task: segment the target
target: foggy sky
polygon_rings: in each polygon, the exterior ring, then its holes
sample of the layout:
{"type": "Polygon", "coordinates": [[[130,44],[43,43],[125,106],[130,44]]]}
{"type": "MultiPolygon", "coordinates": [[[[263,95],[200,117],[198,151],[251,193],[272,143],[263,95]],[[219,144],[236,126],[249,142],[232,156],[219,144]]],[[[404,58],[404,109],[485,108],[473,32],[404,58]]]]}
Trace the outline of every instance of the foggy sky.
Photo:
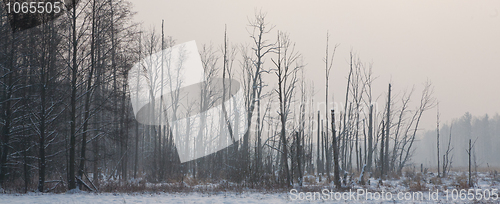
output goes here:
{"type": "MultiPolygon", "coordinates": [[[[474,115],[493,114],[500,112],[499,80],[500,74],[500,1],[464,1],[448,0],[444,1],[426,0],[349,1],[317,0],[311,1],[217,0],[196,1],[192,0],[130,0],[134,5],[133,10],[138,12],[134,20],[144,23],[142,28],[147,30],[155,26],[159,33],[162,18],[165,20],[165,33],[181,43],[196,39],[199,49],[202,44],[212,43],[218,47],[223,42],[224,25],[227,24],[229,40],[234,43],[251,43],[247,30],[248,18],[252,18],[256,9],[267,13],[266,21],[276,26],[269,38],[274,39],[277,30],[288,32],[292,41],[296,42],[297,49],[304,56],[305,68],[308,82],[314,81],[317,100],[324,100],[324,63],[326,32],[330,33],[330,45],[339,44],[330,80],[330,90],[335,96],[335,101],[343,101],[349,66],[349,53],[351,49],[366,63],[372,62],[374,74],[377,78],[374,83],[373,91],[375,96],[386,93],[387,83],[392,82],[395,94],[416,84],[413,107],[418,102],[422,85],[428,78],[435,87],[435,96],[440,102],[441,122],[448,122],[463,115],[467,111],[474,115]]],[[[436,109],[424,114],[421,128],[435,129],[436,109]]],[[[386,96],[381,96],[377,102],[384,104],[386,96]]]]}

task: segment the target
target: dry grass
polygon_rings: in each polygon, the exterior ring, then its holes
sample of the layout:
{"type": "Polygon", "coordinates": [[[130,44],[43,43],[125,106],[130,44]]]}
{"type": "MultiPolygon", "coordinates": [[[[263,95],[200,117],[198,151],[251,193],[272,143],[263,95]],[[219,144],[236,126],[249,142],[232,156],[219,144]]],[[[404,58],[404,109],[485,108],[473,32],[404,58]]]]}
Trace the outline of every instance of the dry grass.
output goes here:
{"type": "Polygon", "coordinates": [[[437,185],[441,185],[442,184],[442,180],[441,177],[439,177],[435,176],[437,177],[433,177],[430,179],[430,183],[437,185]]]}
{"type": "Polygon", "coordinates": [[[415,182],[410,183],[409,188],[409,189],[411,192],[420,191],[426,191],[428,190],[425,184],[426,183],[423,183],[419,181],[415,182]]]}
{"type": "MultiPolygon", "coordinates": [[[[148,183],[145,178],[133,179],[129,182],[109,181],[101,181],[98,187],[100,192],[121,193],[149,193],[172,192],[188,193],[191,192],[208,193],[209,194],[219,192],[260,192],[264,193],[283,192],[288,192],[291,188],[281,186],[271,177],[259,183],[242,182],[238,184],[224,180],[204,179],[194,178],[190,176],[170,180],[160,183],[148,183]]],[[[439,189],[468,189],[468,174],[465,172],[452,172],[444,178],[440,178],[431,173],[427,174],[416,172],[409,168],[398,181],[383,182],[383,188],[392,189],[400,185],[406,186],[409,191],[423,191],[439,189]]],[[[333,188],[333,184],[328,184],[324,176],[321,183],[315,175],[305,175],[302,187],[294,186],[302,191],[320,191],[326,188],[333,188]]],[[[496,187],[500,181],[500,175],[493,170],[487,173],[483,173],[473,176],[473,182],[477,184],[480,180],[483,184],[487,182],[496,187]]],[[[6,182],[5,189],[10,189],[2,193],[24,193],[24,181],[20,179],[18,180],[6,182]]],[[[45,190],[50,190],[51,193],[63,193],[67,191],[67,183],[55,180],[47,180],[54,181],[46,184],[45,190]]],[[[359,184],[349,183],[338,191],[345,191],[359,184]]],[[[29,186],[28,191],[32,192],[36,190],[36,182],[32,181],[29,186]]],[[[381,187],[373,183],[363,187],[376,189],[381,187]]],[[[357,182],[358,176],[353,176],[353,182],[357,182]]],[[[87,191],[89,189],[81,189],[87,191]]]]}
{"type": "MultiPolygon", "coordinates": [[[[500,167],[494,166],[486,167],[488,166],[478,166],[477,168],[477,172],[487,172],[496,171],[500,172],[500,167]]],[[[451,170],[451,171],[456,172],[468,172],[468,167],[453,167],[451,170]]],[[[430,168],[434,171],[437,172],[437,168],[430,168]]],[[[472,171],[475,171],[474,165],[472,168],[472,171]]]]}
{"type": "Polygon", "coordinates": [[[396,172],[391,171],[388,176],[389,178],[398,180],[399,178],[400,180],[401,175],[400,175],[396,172]]]}
{"type": "Polygon", "coordinates": [[[468,182],[468,178],[466,174],[464,172],[463,174],[456,176],[454,180],[454,186],[458,189],[468,189],[469,187],[468,182]]]}
{"type": "Polygon", "coordinates": [[[304,179],[304,183],[306,183],[312,185],[317,184],[316,179],[316,177],[312,175],[308,175],[303,178],[304,179]]]}
{"type": "Polygon", "coordinates": [[[425,175],[419,172],[417,174],[415,171],[411,170],[407,170],[405,173],[405,178],[402,182],[402,184],[408,187],[410,191],[427,191],[428,189],[426,185],[426,180],[425,175]]]}

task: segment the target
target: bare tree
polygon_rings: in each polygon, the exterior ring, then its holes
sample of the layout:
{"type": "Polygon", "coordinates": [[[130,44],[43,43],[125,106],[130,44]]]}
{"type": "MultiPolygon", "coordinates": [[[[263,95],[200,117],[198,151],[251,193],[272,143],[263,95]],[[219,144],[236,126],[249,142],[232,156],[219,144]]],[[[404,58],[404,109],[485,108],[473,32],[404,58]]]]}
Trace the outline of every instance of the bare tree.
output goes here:
{"type": "Polygon", "coordinates": [[[332,145],[334,157],[333,164],[334,162],[334,183],[337,189],[341,189],[340,175],[339,156],[338,146],[337,141],[336,133],[335,120],[334,121],[335,115],[333,108],[331,111],[332,123],[332,145]]]}
{"type": "Polygon", "coordinates": [[[395,169],[398,156],[402,153],[403,149],[401,148],[402,142],[401,138],[400,137],[402,133],[404,133],[405,124],[407,115],[409,112],[408,107],[409,109],[409,103],[414,89],[412,86],[412,88],[409,92],[405,91],[403,93],[401,99],[401,106],[397,112],[397,121],[396,126],[394,132],[394,144],[392,153],[392,157],[390,165],[393,169],[394,167],[395,169]]]}
{"type": "Polygon", "coordinates": [[[246,85],[247,89],[245,95],[245,103],[247,110],[247,126],[247,132],[243,135],[242,155],[245,160],[240,163],[243,164],[248,164],[249,152],[249,140],[250,128],[252,124],[252,117],[254,113],[255,105],[256,101],[260,100],[263,87],[261,73],[267,72],[263,67],[265,56],[276,49],[274,44],[265,39],[265,35],[269,34],[274,27],[265,21],[266,14],[260,11],[255,14],[254,20],[249,20],[250,36],[252,38],[253,44],[252,50],[254,54],[254,57],[249,58],[253,66],[245,66],[249,69],[245,71],[247,73],[247,77],[244,81],[248,84],[246,85]]]}
{"type": "MultiPolygon", "coordinates": [[[[389,82],[388,93],[387,110],[386,114],[387,114],[386,122],[385,141],[386,142],[385,147],[384,163],[382,164],[386,167],[383,168],[387,170],[385,171],[389,171],[389,148],[390,129],[391,125],[391,120],[390,116],[391,112],[390,110],[391,104],[391,85],[389,82]]],[[[385,173],[387,172],[383,172],[381,173],[385,173]]]]}
{"type": "MultiPolygon", "coordinates": [[[[85,168],[86,153],[87,135],[90,113],[91,94],[93,86],[92,82],[95,66],[95,28],[96,20],[95,16],[96,10],[96,1],[94,0],[92,2],[92,15],[91,38],[91,47],[90,52],[91,62],[90,69],[87,80],[87,86],[85,92],[84,118],[83,124],[83,128],[81,146],[80,162],[78,172],[78,176],[82,181],[83,177],[85,168]]],[[[79,182],[79,187],[81,190],[83,182],[79,182]]]]}
{"type": "MultiPolygon", "coordinates": [[[[338,44],[334,46],[332,55],[330,57],[329,54],[329,34],[327,31],[326,42],[326,51],[324,60],[325,64],[325,116],[326,124],[328,124],[328,115],[329,110],[328,103],[328,98],[329,92],[328,94],[329,82],[329,78],[331,70],[333,65],[333,61],[338,44]]],[[[329,133],[328,128],[325,132],[325,137],[328,138],[329,133]]],[[[329,173],[329,171],[327,170],[326,174],[327,172],[328,181],[330,180],[329,173]]],[[[330,169],[329,168],[329,162],[327,158],[327,169],[330,169]]],[[[331,119],[334,120],[334,118],[331,119]]]]}
{"type": "Polygon", "coordinates": [[[436,130],[437,134],[437,165],[438,169],[437,176],[440,177],[440,156],[439,149],[440,151],[439,140],[439,130],[440,132],[439,125],[439,103],[437,103],[437,126],[436,130]]]}
{"type": "Polygon", "coordinates": [[[272,59],[276,69],[274,71],[278,79],[278,88],[275,90],[278,96],[280,107],[279,113],[281,124],[281,132],[280,134],[282,146],[282,159],[281,170],[283,177],[286,177],[286,185],[291,185],[291,181],[288,163],[288,152],[286,130],[286,125],[289,114],[295,87],[298,80],[297,75],[302,66],[298,61],[300,54],[295,49],[295,44],[292,43],[288,35],[282,32],[278,31],[277,50],[277,60],[272,59]]]}
{"type": "Polygon", "coordinates": [[[448,140],[447,150],[446,150],[444,155],[443,156],[443,164],[442,177],[446,177],[446,176],[448,173],[450,171],[453,159],[453,157],[452,155],[450,159],[450,154],[453,149],[453,147],[451,147],[452,133],[452,124],[450,127],[449,139],[448,140]]]}
{"type": "Polygon", "coordinates": [[[367,165],[368,170],[369,172],[373,171],[371,170],[373,158],[373,105],[370,105],[369,115],[368,134],[368,140],[367,165]]]}
{"type": "Polygon", "coordinates": [[[320,157],[320,143],[321,145],[320,138],[320,132],[321,134],[320,125],[320,111],[318,111],[317,116],[317,145],[316,143],[317,149],[317,158],[316,162],[317,170],[317,176],[319,176],[320,183],[322,178],[320,174],[323,173],[322,162],[321,158],[320,157]]]}
{"type": "Polygon", "coordinates": [[[466,151],[468,155],[468,185],[469,187],[473,187],[472,179],[471,168],[471,160],[472,148],[471,139],[469,139],[469,146],[467,151],[466,149],[466,151]]]}
{"type": "Polygon", "coordinates": [[[352,50],[350,53],[350,69],[347,83],[345,99],[344,108],[344,114],[342,118],[343,120],[343,127],[341,132],[342,136],[342,144],[341,149],[343,161],[342,162],[342,169],[345,170],[347,169],[347,160],[348,142],[349,134],[348,125],[346,119],[347,119],[348,105],[349,94],[350,90],[351,78],[353,71],[353,62],[354,58],[352,50]]]}
{"type": "Polygon", "coordinates": [[[476,143],[478,138],[477,137],[473,143],[472,142],[470,138],[469,141],[469,145],[467,150],[466,151],[468,155],[468,183],[469,187],[473,187],[474,185],[474,183],[472,179],[472,158],[471,158],[473,153],[473,149],[476,143]]]}
{"type": "MultiPolygon", "coordinates": [[[[71,39],[72,46],[71,50],[72,56],[72,66],[70,67],[71,77],[71,90],[70,113],[70,133],[69,162],[68,187],[70,190],[76,188],[75,173],[75,159],[76,131],[76,120],[77,94],[77,90],[78,86],[77,81],[78,66],[77,59],[78,46],[77,27],[77,16],[78,18],[76,7],[78,6],[73,6],[70,19],[71,18],[72,22],[71,26],[72,32],[72,41],[71,39]]],[[[76,5],[76,0],[72,0],[72,5],[76,5]]]]}
{"type": "Polygon", "coordinates": [[[401,148],[403,149],[400,155],[399,163],[398,172],[401,172],[403,168],[409,160],[412,154],[412,149],[416,136],[421,118],[423,113],[431,108],[435,105],[435,99],[432,95],[433,91],[432,85],[428,80],[424,85],[424,86],[420,100],[420,105],[417,107],[409,121],[407,127],[405,131],[401,148]]]}
{"type": "Polygon", "coordinates": [[[380,145],[381,143],[380,152],[380,157],[379,161],[380,171],[380,180],[382,180],[384,175],[384,158],[385,160],[384,153],[385,138],[386,139],[385,131],[384,129],[387,124],[386,125],[385,121],[382,121],[382,135],[380,145]]]}

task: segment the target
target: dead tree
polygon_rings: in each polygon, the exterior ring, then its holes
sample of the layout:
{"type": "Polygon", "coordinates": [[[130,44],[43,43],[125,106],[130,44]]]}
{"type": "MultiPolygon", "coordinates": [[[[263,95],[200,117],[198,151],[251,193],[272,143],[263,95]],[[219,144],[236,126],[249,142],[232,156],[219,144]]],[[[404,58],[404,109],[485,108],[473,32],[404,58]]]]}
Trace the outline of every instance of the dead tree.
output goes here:
{"type": "Polygon", "coordinates": [[[278,89],[274,91],[278,94],[279,103],[280,105],[279,113],[281,125],[281,130],[280,134],[282,146],[282,163],[281,167],[283,176],[286,176],[286,185],[290,185],[291,181],[288,163],[288,151],[286,133],[286,125],[289,113],[290,113],[290,108],[296,83],[298,81],[297,76],[298,72],[303,66],[296,61],[299,59],[300,55],[295,49],[295,44],[294,46],[286,33],[278,31],[277,50],[277,60],[271,59],[275,66],[275,73],[278,79],[278,89]]]}
{"type": "MultiPolygon", "coordinates": [[[[333,52],[330,58],[329,53],[329,35],[327,31],[326,42],[326,52],[324,60],[325,64],[325,118],[327,126],[328,127],[328,109],[329,111],[328,103],[329,77],[332,67],[336,49],[337,49],[338,45],[334,45],[333,52]]],[[[329,161],[327,157],[327,173],[329,179],[329,161]]],[[[327,127],[325,133],[326,140],[328,140],[328,129],[327,127]]],[[[332,120],[334,120],[333,117],[332,120]]],[[[327,156],[328,158],[328,153],[327,156]]]]}
{"type": "MultiPolygon", "coordinates": [[[[83,181],[84,170],[85,172],[86,151],[87,137],[88,133],[87,132],[90,114],[90,108],[92,88],[93,87],[92,82],[95,66],[95,28],[96,20],[95,16],[96,8],[96,4],[95,0],[92,3],[92,15],[91,38],[91,49],[90,53],[91,61],[91,65],[90,70],[88,75],[86,92],[85,96],[84,115],[83,128],[80,153],[80,161],[78,173],[78,177],[83,181]]],[[[82,182],[79,182],[79,188],[82,189],[82,182]]]]}
{"type": "Polygon", "coordinates": [[[368,126],[367,124],[368,131],[368,135],[365,134],[365,163],[368,168],[364,170],[372,173],[373,151],[373,123],[374,123],[373,119],[374,115],[372,93],[372,84],[375,79],[372,75],[372,64],[369,64],[368,69],[363,69],[362,75],[363,85],[363,91],[366,97],[362,97],[362,99],[365,103],[367,108],[369,108],[369,112],[367,116],[365,115],[364,121],[368,120],[368,126]]]}
{"type": "MultiPolygon", "coordinates": [[[[409,112],[408,107],[411,97],[412,94],[414,89],[412,88],[410,92],[409,93],[405,91],[401,99],[401,107],[399,111],[399,116],[397,117],[397,121],[394,133],[394,144],[393,148],[391,161],[390,165],[393,169],[397,166],[396,164],[398,156],[402,153],[403,149],[401,149],[401,145],[404,141],[404,139],[401,139],[401,136],[405,127],[406,114],[409,112]]],[[[397,174],[401,174],[402,173],[398,170],[397,174]]]]}
{"type": "Polygon", "coordinates": [[[335,124],[335,114],[333,109],[331,110],[332,126],[332,144],[334,160],[334,183],[337,189],[341,189],[340,175],[339,156],[338,146],[337,142],[335,124]]]}
{"type": "Polygon", "coordinates": [[[78,16],[76,11],[76,0],[72,0],[72,5],[75,5],[72,9],[71,16],[72,26],[71,24],[72,38],[71,42],[72,46],[71,52],[72,56],[72,65],[70,69],[71,75],[71,88],[70,111],[70,132],[69,163],[68,186],[69,190],[76,188],[75,171],[75,162],[76,131],[77,133],[76,126],[77,117],[76,119],[77,95],[77,90],[78,86],[77,81],[78,71],[77,54],[78,50],[77,31],[77,24],[76,26],[78,16]]]}
{"type": "Polygon", "coordinates": [[[469,147],[467,151],[468,155],[468,183],[469,187],[473,187],[472,181],[471,170],[471,149],[472,151],[471,139],[469,139],[469,147]]]}
{"type": "MultiPolygon", "coordinates": [[[[252,119],[257,99],[260,99],[262,90],[262,80],[261,76],[263,72],[268,72],[264,69],[263,65],[265,57],[268,53],[272,53],[276,48],[274,43],[270,43],[265,39],[265,35],[269,33],[274,27],[265,21],[266,14],[262,12],[255,13],[255,19],[249,22],[249,26],[252,30],[248,32],[254,44],[252,50],[254,53],[254,57],[250,58],[252,65],[247,67],[248,69],[244,71],[248,74],[246,82],[247,89],[245,95],[245,103],[247,111],[246,119],[247,125],[246,124],[247,130],[251,127],[252,123],[252,119]]],[[[243,135],[242,153],[245,160],[240,163],[250,163],[245,159],[249,157],[249,137],[250,131],[245,131],[247,132],[243,135]]]]}
{"type": "Polygon", "coordinates": [[[354,62],[355,70],[351,83],[352,95],[354,105],[353,107],[354,111],[353,115],[354,129],[353,133],[354,135],[354,145],[356,161],[356,169],[359,173],[362,161],[361,156],[362,154],[359,147],[359,129],[360,113],[360,109],[361,101],[363,97],[362,93],[364,88],[364,85],[361,80],[362,75],[361,73],[361,69],[363,66],[358,57],[354,62]]]}
{"type": "Polygon", "coordinates": [[[369,172],[373,171],[371,169],[373,158],[372,159],[373,155],[373,105],[370,105],[369,119],[368,130],[368,141],[367,164],[367,168],[369,172]]]}
{"type": "Polygon", "coordinates": [[[409,160],[412,155],[412,149],[416,136],[421,118],[423,113],[430,108],[434,107],[435,103],[435,98],[432,96],[433,92],[432,86],[430,82],[425,82],[424,87],[420,100],[420,105],[415,109],[413,116],[409,120],[407,127],[404,134],[403,141],[401,147],[402,151],[399,155],[399,163],[398,172],[401,172],[403,168],[409,160]]]}
{"type": "Polygon", "coordinates": [[[319,176],[319,180],[321,183],[321,178],[320,174],[322,173],[322,168],[320,156],[320,131],[321,133],[320,126],[320,111],[318,111],[317,120],[317,142],[316,147],[317,145],[317,160],[316,164],[317,168],[317,175],[319,176]]]}
{"type": "Polygon", "coordinates": [[[325,163],[325,167],[326,165],[325,171],[327,178],[328,183],[332,182],[331,181],[330,176],[330,160],[331,162],[330,156],[329,139],[327,136],[328,128],[328,123],[325,123],[325,130],[323,131],[324,147],[325,163]]]}
{"type": "Polygon", "coordinates": [[[450,154],[453,149],[451,146],[452,130],[452,126],[450,126],[450,131],[448,143],[447,149],[444,155],[443,156],[443,164],[442,177],[445,177],[448,172],[450,171],[453,158],[453,156],[452,156],[451,160],[449,156],[450,154]]]}
{"type": "Polygon", "coordinates": [[[469,187],[473,187],[474,185],[473,181],[472,180],[472,149],[473,149],[476,142],[478,138],[477,137],[473,144],[471,141],[471,139],[469,139],[469,147],[466,151],[468,155],[468,183],[469,187]]]}
{"type": "Polygon", "coordinates": [[[437,136],[437,169],[438,167],[437,172],[437,176],[440,177],[440,156],[439,149],[440,151],[439,146],[439,130],[440,132],[439,125],[439,104],[438,102],[437,109],[437,130],[436,128],[437,136]]]}
{"type": "Polygon", "coordinates": [[[296,158],[297,162],[298,174],[299,185],[302,186],[302,181],[303,177],[301,169],[301,164],[302,166],[301,159],[301,145],[300,140],[301,142],[300,136],[298,131],[295,132],[296,148],[296,158]]]}
{"type": "Polygon", "coordinates": [[[343,127],[341,132],[342,136],[342,144],[343,142],[341,149],[343,159],[342,166],[345,171],[347,168],[347,153],[346,155],[347,149],[348,131],[346,119],[347,117],[347,104],[349,96],[349,89],[351,82],[351,77],[353,69],[353,54],[351,50],[350,55],[350,69],[348,77],[346,92],[345,99],[344,110],[343,123],[343,127]]]}
{"type": "Polygon", "coordinates": [[[380,166],[380,179],[383,179],[384,165],[384,154],[385,136],[385,130],[384,132],[385,124],[383,120],[382,123],[382,133],[381,140],[380,145],[381,143],[380,154],[379,164],[380,166]]]}
{"type": "MultiPolygon", "coordinates": [[[[388,94],[387,109],[386,124],[385,129],[386,127],[385,138],[385,150],[384,161],[383,165],[386,166],[383,168],[387,171],[389,171],[389,148],[390,130],[391,123],[390,119],[390,115],[391,111],[390,112],[391,102],[391,84],[389,84],[388,89],[388,94]]],[[[384,173],[386,172],[381,172],[384,173]]]]}

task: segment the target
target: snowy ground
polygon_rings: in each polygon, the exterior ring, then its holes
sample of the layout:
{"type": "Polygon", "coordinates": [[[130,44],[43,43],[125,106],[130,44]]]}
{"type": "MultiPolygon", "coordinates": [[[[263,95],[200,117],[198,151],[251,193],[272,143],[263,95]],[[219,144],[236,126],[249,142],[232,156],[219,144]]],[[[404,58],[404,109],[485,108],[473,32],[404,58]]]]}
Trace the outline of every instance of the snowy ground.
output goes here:
{"type": "Polygon", "coordinates": [[[497,172],[479,173],[475,178],[475,187],[470,189],[466,187],[467,177],[465,173],[452,172],[446,179],[439,178],[431,173],[425,175],[416,174],[386,181],[380,186],[377,180],[372,178],[364,186],[352,181],[349,185],[350,190],[346,190],[342,192],[336,192],[328,184],[319,182],[314,176],[309,176],[304,183],[304,187],[301,188],[297,186],[289,192],[264,193],[249,189],[241,191],[244,193],[232,192],[218,192],[215,187],[220,184],[202,185],[195,185],[193,189],[202,188],[204,193],[195,192],[190,193],[92,193],[81,191],[74,193],[52,194],[45,193],[11,194],[0,194],[0,204],[5,203],[11,204],[20,203],[60,203],[64,204],[83,203],[500,203],[499,193],[500,187],[500,179],[497,172]],[[371,193],[372,197],[367,198],[367,192],[371,193]],[[414,199],[415,195],[420,195],[420,198],[414,199]],[[477,199],[479,195],[484,198],[477,199]]]}
{"type": "MultiPolygon", "coordinates": [[[[0,195],[0,203],[18,204],[35,203],[67,204],[90,203],[178,203],[279,203],[334,203],[334,200],[328,200],[302,201],[298,200],[292,201],[289,193],[275,193],[271,194],[255,193],[246,193],[238,194],[234,193],[202,194],[197,193],[181,194],[171,193],[149,194],[114,194],[108,193],[98,194],[88,193],[66,194],[33,194],[24,195],[0,195]]],[[[472,201],[468,202],[458,201],[447,201],[442,195],[438,201],[427,200],[419,201],[400,201],[396,199],[388,201],[379,201],[373,200],[369,201],[363,200],[351,200],[346,203],[473,203],[472,201]]],[[[498,199],[497,201],[483,202],[478,203],[499,203],[498,199]]],[[[346,201],[336,201],[342,203],[346,201]]]]}
{"type": "Polygon", "coordinates": [[[76,194],[33,194],[17,196],[18,195],[0,195],[0,203],[18,204],[33,203],[57,203],[66,204],[89,203],[174,203],[172,204],[179,203],[287,203],[286,196],[285,194],[258,194],[254,193],[248,194],[222,193],[210,195],[206,194],[191,193],[189,194],[164,193],[158,194],[117,194],[105,193],[101,194],[85,193],[78,193],[76,194]]]}

